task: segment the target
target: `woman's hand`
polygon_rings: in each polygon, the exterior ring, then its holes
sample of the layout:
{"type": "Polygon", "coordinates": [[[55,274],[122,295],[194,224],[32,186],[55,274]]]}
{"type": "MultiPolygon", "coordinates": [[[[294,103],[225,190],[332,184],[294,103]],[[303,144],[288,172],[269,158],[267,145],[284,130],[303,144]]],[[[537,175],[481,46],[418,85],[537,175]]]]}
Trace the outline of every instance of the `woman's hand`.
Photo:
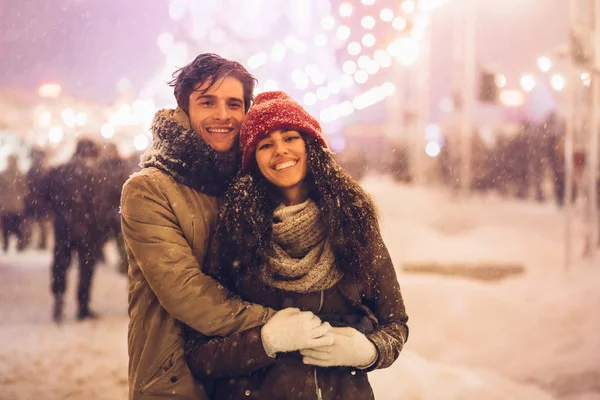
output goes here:
{"type": "Polygon", "coordinates": [[[303,312],[296,308],[287,308],[278,312],[265,324],[261,330],[261,336],[263,345],[267,354],[271,357],[275,357],[276,353],[283,352],[289,352],[309,348],[319,348],[323,346],[329,346],[333,344],[333,337],[325,334],[331,329],[329,323],[322,323],[320,319],[311,312],[307,311],[303,312]]]}
{"type": "Polygon", "coordinates": [[[366,368],[375,363],[378,357],[378,352],[375,346],[365,335],[353,328],[347,327],[341,328],[331,328],[327,335],[333,337],[334,341],[332,345],[317,348],[300,350],[304,363],[321,367],[344,366],[350,366],[360,368],[366,368]]]}

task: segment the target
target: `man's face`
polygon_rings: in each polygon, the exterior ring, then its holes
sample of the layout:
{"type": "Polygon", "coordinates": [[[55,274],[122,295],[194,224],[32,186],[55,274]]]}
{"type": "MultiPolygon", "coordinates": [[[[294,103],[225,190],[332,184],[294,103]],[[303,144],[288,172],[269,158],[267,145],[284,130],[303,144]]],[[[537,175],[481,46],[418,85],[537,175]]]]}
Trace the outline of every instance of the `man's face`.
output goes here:
{"type": "Polygon", "coordinates": [[[204,141],[217,151],[222,152],[229,151],[233,145],[239,133],[240,125],[245,114],[243,90],[243,85],[238,79],[230,77],[218,78],[209,90],[204,91],[208,86],[208,82],[198,83],[189,98],[189,116],[192,128],[196,132],[202,137],[204,141]]]}

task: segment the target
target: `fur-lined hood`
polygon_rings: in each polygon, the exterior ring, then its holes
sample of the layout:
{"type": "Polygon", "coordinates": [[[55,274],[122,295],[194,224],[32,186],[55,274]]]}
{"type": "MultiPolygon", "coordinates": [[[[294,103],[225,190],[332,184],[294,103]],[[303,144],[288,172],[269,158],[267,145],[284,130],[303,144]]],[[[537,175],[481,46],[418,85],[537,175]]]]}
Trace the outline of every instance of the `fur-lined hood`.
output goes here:
{"type": "Polygon", "coordinates": [[[241,164],[241,155],[238,142],[230,152],[218,152],[205,142],[200,135],[191,128],[189,118],[185,111],[179,108],[159,110],[155,115],[152,125],[153,144],[141,157],[141,167],[154,167],[160,169],[169,174],[177,181],[208,195],[215,196],[222,195],[228,184],[239,169],[241,164]]]}

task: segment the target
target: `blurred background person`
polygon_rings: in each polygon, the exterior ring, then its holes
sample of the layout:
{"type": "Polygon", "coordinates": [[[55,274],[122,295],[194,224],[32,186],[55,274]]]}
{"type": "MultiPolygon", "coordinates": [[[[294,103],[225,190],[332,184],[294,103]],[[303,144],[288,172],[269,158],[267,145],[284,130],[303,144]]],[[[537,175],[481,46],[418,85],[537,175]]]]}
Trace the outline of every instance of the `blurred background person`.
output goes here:
{"type": "Polygon", "coordinates": [[[26,230],[28,234],[27,241],[31,240],[31,235],[36,228],[38,235],[37,249],[44,250],[47,248],[49,225],[51,221],[50,203],[44,199],[43,194],[47,189],[43,187],[47,183],[46,176],[48,169],[46,165],[46,152],[38,148],[33,148],[31,152],[31,165],[26,175],[26,183],[27,189],[25,199],[25,220],[26,230]]]}
{"type": "Polygon", "coordinates": [[[79,268],[79,283],[77,292],[78,308],[77,319],[97,318],[97,314],[89,308],[92,281],[103,234],[102,228],[105,224],[100,216],[102,199],[97,171],[100,149],[97,143],[90,139],[83,138],[78,140],[75,152],[71,160],[50,170],[48,176],[46,197],[50,203],[54,216],[54,234],[55,238],[54,257],[51,268],[51,289],[54,296],[53,320],[61,323],[63,316],[64,294],[66,290],[67,272],[71,264],[73,252],[77,253],[79,268]]]}
{"type": "Polygon", "coordinates": [[[3,237],[3,249],[5,253],[8,252],[10,238],[13,234],[17,239],[17,250],[20,251],[24,248],[23,219],[24,209],[25,205],[24,200],[26,192],[26,188],[25,177],[19,169],[18,164],[19,158],[13,154],[7,157],[7,169],[0,174],[0,212],[3,237]]]}

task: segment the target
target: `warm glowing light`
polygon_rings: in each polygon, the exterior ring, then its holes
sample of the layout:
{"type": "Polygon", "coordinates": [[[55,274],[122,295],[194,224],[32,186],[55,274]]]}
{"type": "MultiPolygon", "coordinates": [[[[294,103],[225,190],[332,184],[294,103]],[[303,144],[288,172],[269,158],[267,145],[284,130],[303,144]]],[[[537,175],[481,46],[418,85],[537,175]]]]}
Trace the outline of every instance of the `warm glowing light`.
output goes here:
{"type": "Polygon", "coordinates": [[[357,83],[361,84],[366,82],[368,79],[368,74],[366,71],[362,70],[357,70],[354,75],[354,79],[357,83]]]}
{"type": "Polygon", "coordinates": [[[399,31],[403,30],[406,26],[406,24],[407,24],[405,19],[401,17],[395,17],[392,22],[392,27],[398,31],[399,31]]]}
{"type": "Polygon", "coordinates": [[[83,126],[87,123],[87,119],[88,119],[86,114],[82,112],[77,114],[74,119],[75,124],[79,126],[83,126]]]}
{"type": "Polygon", "coordinates": [[[52,121],[52,116],[50,112],[51,111],[45,111],[40,114],[38,123],[40,127],[45,128],[49,127],[52,121]]]}
{"type": "Polygon", "coordinates": [[[62,128],[58,127],[52,127],[48,132],[48,137],[50,142],[55,144],[59,143],[62,139],[64,135],[62,128]]]}
{"type": "Polygon", "coordinates": [[[348,43],[347,50],[349,54],[354,56],[359,54],[361,50],[361,46],[359,43],[355,42],[348,43]]]}
{"type": "Polygon", "coordinates": [[[433,158],[437,157],[440,153],[441,149],[440,145],[436,142],[432,141],[427,143],[425,150],[426,154],[430,157],[433,158]]]}
{"type": "Polygon", "coordinates": [[[343,62],[342,68],[343,72],[350,75],[357,71],[357,66],[355,62],[351,60],[350,60],[343,62]]]}
{"type": "Polygon", "coordinates": [[[353,8],[351,4],[347,2],[344,2],[340,4],[339,9],[339,13],[341,17],[348,17],[352,14],[353,10],[353,8]]]}
{"type": "Polygon", "coordinates": [[[150,141],[148,137],[143,134],[139,134],[134,137],[134,146],[136,150],[141,151],[145,150],[146,149],[150,146],[150,141]]]}
{"type": "Polygon", "coordinates": [[[393,17],[394,19],[394,14],[392,10],[387,8],[383,9],[382,9],[380,13],[380,19],[386,22],[392,21],[393,17]]]}
{"type": "Polygon", "coordinates": [[[500,103],[506,106],[511,107],[517,107],[523,105],[525,101],[525,95],[521,91],[517,90],[502,90],[499,95],[500,103]]]}
{"type": "Polygon", "coordinates": [[[391,96],[395,91],[395,85],[391,82],[386,82],[381,86],[382,92],[386,97],[389,96],[391,96]]]}
{"type": "Polygon", "coordinates": [[[547,57],[543,56],[538,58],[537,63],[537,64],[539,68],[542,72],[548,72],[552,67],[552,61],[547,57]]]}
{"type": "Polygon", "coordinates": [[[398,38],[388,46],[387,50],[389,54],[395,58],[397,62],[404,66],[408,66],[414,64],[418,58],[419,54],[419,45],[417,41],[413,38],[398,38]]]}
{"type": "Polygon", "coordinates": [[[74,111],[70,108],[66,108],[61,112],[61,116],[63,120],[64,124],[71,128],[75,125],[75,115],[74,111]]]}
{"type": "Polygon", "coordinates": [[[520,82],[522,89],[526,91],[527,92],[532,91],[535,86],[535,79],[533,76],[526,74],[521,77],[520,82]]]}
{"type": "Polygon", "coordinates": [[[374,59],[381,67],[385,68],[390,66],[392,60],[390,56],[386,51],[382,49],[378,49],[374,54],[374,59]]]}
{"type": "Polygon", "coordinates": [[[371,47],[375,45],[376,40],[375,36],[370,33],[368,33],[364,35],[362,39],[362,44],[366,47],[371,47]]]}
{"type": "Polygon", "coordinates": [[[581,80],[584,85],[589,87],[591,84],[591,77],[590,73],[586,72],[582,72],[580,76],[581,80]]]}
{"type": "Polygon", "coordinates": [[[336,32],[336,36],[341,40],[345,40],[348,39],[351,33],[350,28],[347,26],[343,25],[339,27],[336,32]]]}
{"type": "Polygon", "coordinates": [[[372,29],[375,25],[375,19],[371,16],[364,16],[361,20],[361,25],[366,29],[372,29]]]}
{"type": "Polygon", "coordinates": [[[554,74],[551,78],[551,85],[555,91],[561,91],[564,89],[565,85],[565,79],[562,75],[558,74],[554,74]]]}
{"type": "Polygon", "coordinates": [[[371,5],[375,4],[375,0],[361,0],[362,4],[365,5],[371,5]]]}
{"type": "Polygon", "coordinates": [[[378,63],[373,60],[370,60],[369,58],[369,62],[366,68],[366,70],[369,74],[373,75],[375,74],[379,71],[380,67],[378,63]]]}
{"type": "Polygon", "coordinates": [[[44,84],[39,87],[38,92],[39,96],[49,98],[54,98],[58,97],[61,93],[62,89],[60,85],[56,83],[46,83],[48,84],[44,84]]]}
{"type": "Polygon", "coordinates": [[[327,88],[328,87],[321,87],[317,89],[316,94],[319,100],[326,100],[329,96],[330,94],[327,88]]]}
{"type": "Polygon", "coordinates": [[[115,132],[115,129],[113,125],[107,123],[107,124],[102,125],[101,130],[101,134],[104,138],[109,139],[110,139],[114,136],[115,132]]]}
{"type": "Polygon", "coordinates": [[[357,62],[358,66],[359,67],[366,70],[370,63],[371,63],[371,59],[367,56],[365,55],[363,55],[359,57],[357,62]]]}
{"type": "Polygon", "coordinates": [[[414,1],[410,0],[406,0],[402,3],[401,7],[404,12],[408,13],[412,13],[416,10],[416,6],[414,1]]]}

